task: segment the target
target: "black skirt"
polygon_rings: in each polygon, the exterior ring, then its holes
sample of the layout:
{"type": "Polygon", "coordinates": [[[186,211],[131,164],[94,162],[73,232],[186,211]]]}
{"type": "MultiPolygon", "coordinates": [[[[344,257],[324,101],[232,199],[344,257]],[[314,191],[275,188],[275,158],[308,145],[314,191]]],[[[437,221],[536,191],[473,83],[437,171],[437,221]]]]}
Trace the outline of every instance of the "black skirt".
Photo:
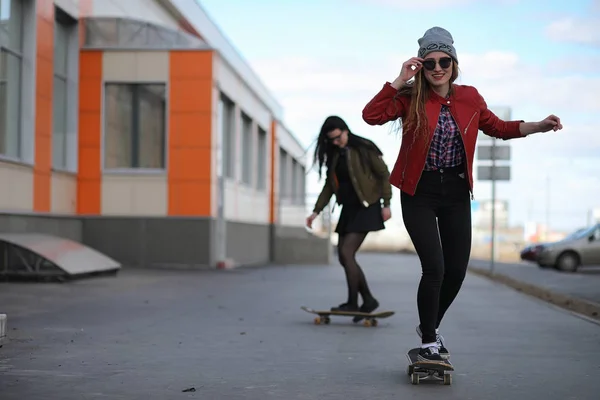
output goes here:
{"type": "Polygon", "coordinates": [[[386,229],[381,212],[382,208],[380,203],[378,202],[366,208],[359,204],[343,205],[339,220],[336,227],[335,232],[342,235],[348,233],[364,233],[386,229]]]}

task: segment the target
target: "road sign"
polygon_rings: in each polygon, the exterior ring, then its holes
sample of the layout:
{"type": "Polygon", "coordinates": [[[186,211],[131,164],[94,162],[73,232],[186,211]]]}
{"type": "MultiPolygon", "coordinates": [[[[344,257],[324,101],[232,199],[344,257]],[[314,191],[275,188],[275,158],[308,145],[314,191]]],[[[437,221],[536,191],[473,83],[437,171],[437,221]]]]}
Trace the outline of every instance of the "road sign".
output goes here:
{"type": "Polygon", "coordinates": [[[511,150],[510,146],[503,146],[481,145],[478,146],[477,159],[481,161],[489,161],[494,159],[501,161],[509,161],[511,157],[511,150]]]}
{"type": "MultiPolygon", "coordinates": [[[[503,144],[498,146],[499,140],[491,137],[480,132],[477,139],[482,144],[478,144],[477,160],[485,163],[478,165],[477,172],[479,181],[491,181],[492,191],[492,204],[495,204],[496,198],[496,181],[510,181],[510,166],[506,165],[497,166],[497,161],[510,161],[510,143],[503,144]],[[488,163],[492,165],[484,165],[488,163]]],[[[491,214],[491,256],[490,271],[494,273],[496,246],[495,234],[496,222],[496,207],[492,207],[491,214]]],[[[501,120],[508,122],[511,118],[512,111],[510,107],[502,106],[496,106],[488,108],[501,120]]]]}
{"type": "Polygon", "coordinates": [[[479,165],[477,170],[478,180],[483,181],[510,181],[510,166],[483,166],[479,165]]]}

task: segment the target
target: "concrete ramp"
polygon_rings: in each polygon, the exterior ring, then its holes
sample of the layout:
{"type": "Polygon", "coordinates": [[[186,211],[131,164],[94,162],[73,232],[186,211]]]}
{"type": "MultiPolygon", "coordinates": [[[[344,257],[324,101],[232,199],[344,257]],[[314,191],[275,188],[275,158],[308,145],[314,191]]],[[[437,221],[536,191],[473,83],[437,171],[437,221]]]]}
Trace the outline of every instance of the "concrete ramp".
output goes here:
{"type": "Polygon", "coordinates": [[[21,234],[13,233],[0,233],[0,276],[8,277],[35,278],[49,278],[68,279],[84,275],[117,272],[121,267],[120,263],[93,249],[82,244],[68,239],[44,234],[28,233],[21,234]]]}

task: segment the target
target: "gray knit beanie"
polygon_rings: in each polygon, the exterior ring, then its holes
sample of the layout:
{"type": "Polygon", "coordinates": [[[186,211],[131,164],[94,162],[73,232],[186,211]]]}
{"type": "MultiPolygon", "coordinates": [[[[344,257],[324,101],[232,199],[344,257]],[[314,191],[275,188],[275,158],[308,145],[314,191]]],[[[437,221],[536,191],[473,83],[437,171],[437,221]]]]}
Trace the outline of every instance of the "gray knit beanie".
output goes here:
{"type": "Polygon", "coordinates": [[[427,54],[438,51],[446,53],[458,63],[458,60],[455,49],[453,45],[454,41],[452,35],[446,30],[440,27],[432,27],[426,31],[422,38],[418,39],[419,48],[418,57],[425,58],[427,54]]]}

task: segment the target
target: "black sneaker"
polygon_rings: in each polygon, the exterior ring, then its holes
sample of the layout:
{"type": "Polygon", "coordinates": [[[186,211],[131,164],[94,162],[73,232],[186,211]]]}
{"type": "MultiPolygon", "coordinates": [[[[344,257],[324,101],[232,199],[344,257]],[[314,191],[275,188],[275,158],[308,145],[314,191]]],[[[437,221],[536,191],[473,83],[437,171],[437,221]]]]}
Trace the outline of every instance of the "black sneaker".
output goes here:
{"type": "Polygon", "coordinates": [[[348,303],[343,303],[336,307],[331,307],[330,311],[341,312],[355,312],[359,311],[359,309],[357,305],[352,305],[348,303]]]}
{"type": "Polygon", "coordinates": [[[430,346],[425,348],[421,348],[417,357],[418,361],[421,362],[443,362],[443,360],[439,353],[437,346],[430,346]]]}
{"type": "MultiPolygon", "coordinates": [[[[436,334],[436,341],[440,356],[444,359],[448,359],[450,358],[450,354],[444,343],[444,338],[440,334],[436,334]]],[[[420,327],[421,326],[417,326],[416,330],[420,338],[422,338],[422,333],[420,327]]]]}
{"type": "MultiPolygon", "coordinates": [[[[364,302],[361,306],[359,310],[360,312],[367,313],[371,313],[379,307],[379,302],[374,298],[373,298],[364,302]]],[[[364,317],[357,316],[353,318],[353,322],[357,322],[361,321],[364,317]]]]}

